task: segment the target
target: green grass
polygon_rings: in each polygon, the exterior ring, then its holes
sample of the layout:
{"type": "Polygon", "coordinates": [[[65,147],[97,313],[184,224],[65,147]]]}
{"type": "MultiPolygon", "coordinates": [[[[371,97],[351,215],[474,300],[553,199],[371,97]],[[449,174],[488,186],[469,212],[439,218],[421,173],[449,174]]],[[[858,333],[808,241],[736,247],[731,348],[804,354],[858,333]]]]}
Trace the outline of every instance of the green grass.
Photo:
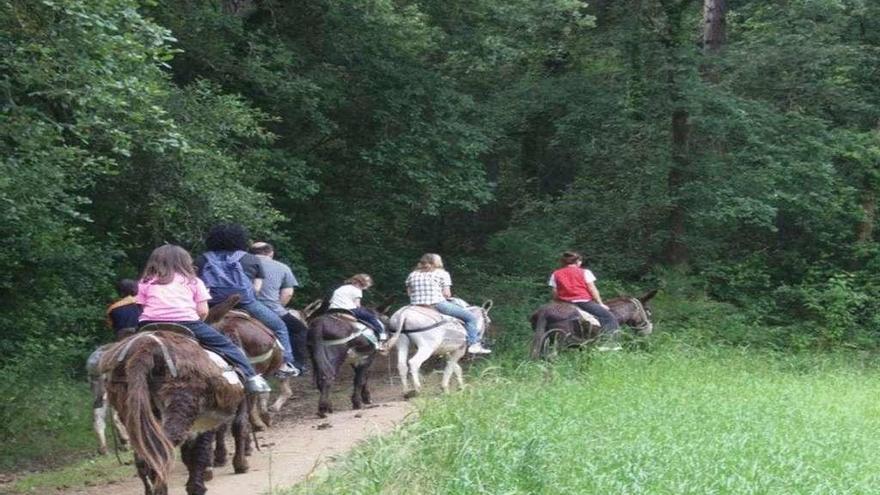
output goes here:
{"type": "Polygon", "coordinates": [[[3,447],[0,451],[0,471],[51,467],[69,463],[97,450],[97,442],[91,429],[92,413],[92,397],[85,380],[78,380],[65,376],[50,376],[8,371],[0,374],[2,378],[0,386],[0,416],[2,423],[0,434],[3,439],[3,447]]]}
{"type": "Polygon", "coordinates": [[[654,343],[652,351],[631,351],[617,354],[571,353],[552,366],[511,360],[469,379],[478,386],[446,398],[428,399],[418,402],[419,418],[389,437],[372,440],[348,456],[339,467],[320,477],[290,490],[288,494],[357,493],[459,494],[472,493],[501,494],[845,494],[876,493],[880,482],[880,380],[870,364],[873,356],[853,353],[788,355],[732,349],[697,349],[667,343],[654,343]]]}
{"type": "MultiPolygon", "coordinates": [[[[69,465],[63,468],[24,476],[16,480],[12,485],[9,493],[17,494],[45,494],[67,489],[101,485],[131,478],[135,474],[131,453],[120,453],[121,459],[129,465],[121,465],[114,456],[105,456],[86,459],[69,465]]],[[[108,486],[107,493],[112,493],[112,486],[108,486]]]]}

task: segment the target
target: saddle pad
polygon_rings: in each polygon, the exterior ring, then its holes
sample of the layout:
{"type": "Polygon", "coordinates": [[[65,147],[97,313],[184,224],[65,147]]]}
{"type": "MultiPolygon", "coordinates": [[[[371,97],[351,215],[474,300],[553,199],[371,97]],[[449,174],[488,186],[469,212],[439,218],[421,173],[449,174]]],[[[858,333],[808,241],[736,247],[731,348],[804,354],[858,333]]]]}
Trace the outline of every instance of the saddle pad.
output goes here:
{"type": "Polygon", "coordinates": [[[579,308],[577,308],[578,313],[580,314],[581,320],[590,324],[593,326],[597,327],[601,326],[599,321],[591,314],[579,308]]]}
{"type": "Polygon", "coordinates": [[[203,350],[214,364],[221,369],[224,377],[229,384],[243,386],[242,382],[232,366],[218,354],[212,351],[203,348],[203,350]]]}

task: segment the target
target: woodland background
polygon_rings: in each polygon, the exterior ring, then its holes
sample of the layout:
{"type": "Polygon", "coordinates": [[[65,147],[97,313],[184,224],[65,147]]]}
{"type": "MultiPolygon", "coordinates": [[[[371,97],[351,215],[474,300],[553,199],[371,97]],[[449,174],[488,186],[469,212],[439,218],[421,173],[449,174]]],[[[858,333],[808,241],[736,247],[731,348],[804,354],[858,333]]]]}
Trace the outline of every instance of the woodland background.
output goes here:
{"type": "MultiPolygon", "coordinates": [[[[300,306],[355,271],[375,277],[374,302],[392,295],[404,304],[403,279],[422,252],[441,252],[463,296],[516,309],[498,342],[523,351],[529,335],[524,316],[547,296],[546,278],[563,248],[583,251],[606,297],[661,286],[659,318],[690,340],[786,349],[876,348],[880,331],[876,194],[880,188],[880,4],[867,0],[540,0],[2,0],[0,4],[0,283],[0,416],[26,418],[34,431],[59,431],[71,420],[69,382],[81,379],[84,358],[96,344],[111,338],[102,321],[116,278],[136,276],[150,250],[164,242],[178,243],[197,253],[205,230],[216,221],[238,221],[250,228],[255,239],[271,241],[304,283],[294,302],[300,306]]],[[[33,439],[9,422],[0,432],[24,446],[33,439]]]]}

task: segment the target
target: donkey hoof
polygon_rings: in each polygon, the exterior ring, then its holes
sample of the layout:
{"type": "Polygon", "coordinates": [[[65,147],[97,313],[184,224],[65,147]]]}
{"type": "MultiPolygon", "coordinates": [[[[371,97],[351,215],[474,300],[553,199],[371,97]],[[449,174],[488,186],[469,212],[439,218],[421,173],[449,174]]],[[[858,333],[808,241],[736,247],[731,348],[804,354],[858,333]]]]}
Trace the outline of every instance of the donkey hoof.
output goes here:
{"type": "Polygon", "coordinates": [[[217,457],[219,458],[215,458],[213,463],[213,467],[221,467],[226,465],[228,460],[224,457],[217,457]]]}
{"type": "Polygon", "coordinates": [[[240,464],[235,463],[234,468],[235,475],[236,474],[243,474],[248,472],[249,471],[249,467],[248,463],[240,464]]]}
{"type": "Polygon", "coordinates": [[[409,399],[414,398],[418,396],[418,391],[414,390],[413,390],[406,392],[403,397],[405,398],[403,399],[409,399]]]}
{"type": "Polygon", "coordinates": [[[208,468],[204,471],[203,476],[203,480],[206,482],[211,481],[214,477],[213,469],[209,468],[208,468]]]}
{"type": "Polygon", "coordinates": [[[103,446],[98,448],[98,454],[103,456],[108,454],[108,451],[107,447],[103,447],[103,446]]]}

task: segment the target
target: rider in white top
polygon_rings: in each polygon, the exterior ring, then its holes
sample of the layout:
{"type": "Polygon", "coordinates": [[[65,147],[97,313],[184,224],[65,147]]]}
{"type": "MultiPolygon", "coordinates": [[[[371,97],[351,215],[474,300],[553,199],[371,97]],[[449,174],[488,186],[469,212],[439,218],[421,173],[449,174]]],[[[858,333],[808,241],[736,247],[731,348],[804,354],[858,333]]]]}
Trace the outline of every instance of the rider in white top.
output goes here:
{"type": "Polygon", "coordinates": [[[363,296],[363,290],[369,289],[373,283],[372,278],[366,274],[356,274],[345,281],[346,283],[335,290],[330,299],[328,310],[344,310],[353,314],[356,318],[375,330],[380,339],[384,339],[385,331],[384,324],[369,310],[361,306],[361,300],[363,296]]]}

